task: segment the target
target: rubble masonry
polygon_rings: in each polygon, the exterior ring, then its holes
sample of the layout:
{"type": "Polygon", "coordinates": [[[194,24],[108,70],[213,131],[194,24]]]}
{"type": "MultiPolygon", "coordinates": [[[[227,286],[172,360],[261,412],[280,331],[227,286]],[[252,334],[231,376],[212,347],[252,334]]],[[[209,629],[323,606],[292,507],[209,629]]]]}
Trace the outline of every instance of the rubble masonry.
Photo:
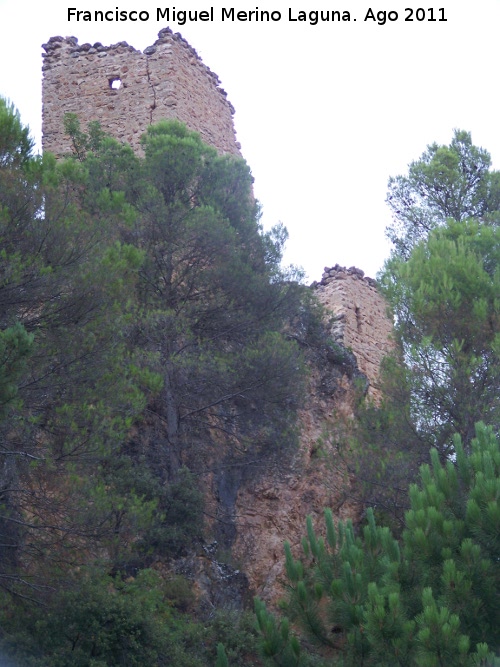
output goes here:
{"type": "Polygon", "coordinates": [[[43,149],[60,156],[71,151],[70,139],[64,134],[63,119],[68,111],[77,115],[84,130],[89,121],[99,121],[103,129],[116,138],[129,143],[136,152],[140,153],[139,139],[149,125],[163,119],[176,118],[201,135],[202,139],[221,153],[240,155],[240,146],[236,141],[233,120],[234,109],[228,100],[217,76],[201,60],[194,49],[178,34],[166,28],[159,32],[157,41],[142,52],[124,42],[105,47],[100,43],[79,45],[76,37],[52,37],[43,47],[46,52],[43,56],[42,111],[43,149]]]}
{"type": "Polygon", "coordinates": [[[393,330],[393,322],[388,313],[387,303],[378,290],[376,281],[364,275],[363,271],[354,267],[347,269],[336,264],[333,268],[325,267],[322,279],[319,283],[313,283],[318,299],[331,315],[331,335],[333,340],[351,349],[356,357],[359,369],[369,380],[369,396],[376,401],[380,399],[379,370],[383,358],[395,349],[392,338],[393,330]]]}

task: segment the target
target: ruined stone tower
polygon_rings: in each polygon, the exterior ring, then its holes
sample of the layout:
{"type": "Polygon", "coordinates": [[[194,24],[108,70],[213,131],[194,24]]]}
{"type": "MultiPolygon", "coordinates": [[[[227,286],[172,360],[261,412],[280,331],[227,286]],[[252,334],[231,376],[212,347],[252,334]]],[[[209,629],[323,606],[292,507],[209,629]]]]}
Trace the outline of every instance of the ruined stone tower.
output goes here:
{"type": "Polygon", "coordinates": [[[79,45],[75,37],[52,37],[45,45],[42,91],[43,105],[42,119],[43,149],[59,156],[71,150],[69,138],[64,134],[63,121],[64,115],[69,112],[76,113],[84,130],[89,121],[98,120],[104,130],[116,138],[130,144],[134,150],[140,152],[140,138],[150,124],[169,118],[176,118],[201,135],[202,139],[221,153],[240,155],[240,145],[236,142],[233,120],[234,109],[228,100],[218,78],[201,60],[195,51],[181,36],[166,28],[159,32],[158,40],[142,52],[124,42],[107,47],[99,43],[79,45]]]}
{"type": "Polygon", "coordinates": [[[365,375],[369,383],[368,396],[377,402],[380,398],[379,371],[383,358],[394,350],[394,344],[392,340],[393,322],[387,312],[387,303],[378,290],[375,280],[364,276],[364,271],[354,267],[347,268],[336,265],[331,268],[325,267],[321,282],[314,285],[318,299],[332,317],[331,326],[331,335],[333,340],[352,350],[356,358],[359,370],[365,375]]]}

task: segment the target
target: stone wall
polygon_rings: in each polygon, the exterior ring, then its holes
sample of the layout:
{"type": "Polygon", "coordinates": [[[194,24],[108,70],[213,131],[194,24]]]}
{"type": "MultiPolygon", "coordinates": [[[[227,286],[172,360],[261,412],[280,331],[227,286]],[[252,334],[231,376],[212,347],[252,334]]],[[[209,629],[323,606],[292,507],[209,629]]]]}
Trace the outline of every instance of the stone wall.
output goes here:
{"type": "Polygon", "coordinates": [[[194,49],[178,34],[166,28],[159,32],[158,40],[142,52],[123,42],[106,47],[99,43],[79,45],[75,37],[52,37],[45,45],[42,91],[43,105],[42,129],[43,133],[43,149],[59,156],[72,150],[69,139],[64,133],[63,122],[64,115],[69,112],[77,114],[84,130],[89,121],[96,120],[113,136],[130,144],[140,154],[140,138],[150,124],[169,118],[176,118],[201,135],[205,142],[213,146],[221,153],[240,154],[240,145],[236,142],[233,120],[234,109],[228,100],[218,78],[201,60],[194,49]]]}
{"type": "Polygon", "coordinates": [[[369,382],[368,396],[377,401],[380,397],[379,372],[381,361],[393,348],[391,337],[393,330],[393,322],[387,312],[387,303],[377,289],[376,281],[365,276],[363,271],[354,267],[347,268],[336,265],[332,268],[326,267],[320,283],[313,283],[317,297],[331,315],[331,335],[334,340],[351,349],[357,360],[358,368],[367,378],[369,382]]]}

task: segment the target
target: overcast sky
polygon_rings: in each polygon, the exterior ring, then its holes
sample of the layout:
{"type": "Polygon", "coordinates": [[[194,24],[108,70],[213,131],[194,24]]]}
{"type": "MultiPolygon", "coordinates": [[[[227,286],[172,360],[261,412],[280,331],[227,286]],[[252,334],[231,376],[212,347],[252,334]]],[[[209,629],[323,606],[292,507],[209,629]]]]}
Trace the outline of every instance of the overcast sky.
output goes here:
{"type": "Polygon", "coordinates": [[[169,23],[174,32],[181,32],[220,79],[235,109],[236,134],[255,178],[255,192],[263,207],[266,227],[282,220],[290,232],[286,261],[303,266],[310,280],[319,280],[325,265],[355,265],[374,277],[390,251],[383,232],[391,217],[384,201],[388,177],[404,173],[409,162],[418,158],[430,142],[450,143],[454,127],[471,131],[474,143],[490,150],[495,168],[500,168],[499,59],[500,0],[440,0],[436,3],[407,0],[384,0],[374,5],[368,0],[346,0],[339,4],[274,1],[257,4],[206,4],[196,0],[166,4],[155,2],[102,2],[0,0],[0,94],[14,102],[39,143],[41,132],[41,45],[54,35],[76,36],[80,43],[101,41],[105,46],[123,40],[141,50],[153,43],[166,20],[157,21],[157,7],[193,11],[214,8],[214,22],[169,23]],[[68,20],[68,7],[80,10],[147,11],[149,21],[88,22],[68,20]],[[280,21],[222,21],[222,8],[234,7],[238,10],[268,10],[282,13],[280,21]],[[317,23],[296,21],[301,10],[337,10],[350,13],[351,21],[317,23]],[[399,17],[393,21],[365,19],[371,8],[373,16],[392,10],[399,17]],[[405,22],[412,8],[414,20],[405,22]]]}

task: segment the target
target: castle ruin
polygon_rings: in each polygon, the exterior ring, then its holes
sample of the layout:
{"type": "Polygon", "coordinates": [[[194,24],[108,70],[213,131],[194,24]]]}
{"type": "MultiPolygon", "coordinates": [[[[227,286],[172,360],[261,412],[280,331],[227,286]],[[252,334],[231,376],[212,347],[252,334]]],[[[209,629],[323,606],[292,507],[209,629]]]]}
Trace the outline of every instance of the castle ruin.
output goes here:
{"type": "MultiPolygon", "coordinates": [[[[59,157],[71,152],[71,142],[64,132],[64,113],[75,113],[84,129],[90,121],[98,120],[105,131],[141,153],[140,138],[149,125],[166,118],[174,118],[183,122],[220,153],[240,156],[240,147],[236,140],[233,122],[234,110],[220,86],[218,77],[207,67],[184,39],[167,28],[159,32],[159,39],[142,53],[124,42],[107,47],[99,43],[79,45],[75,37],[52,37],[44,46],[43,87],[43,148],[59,157]]],[[[352,518],[357,512],[356,505],[344,498],[345,476],[332,470],[324,459],[315,455],[319,440],[335,424],[338,414],[352,416],[353,376],[341,363],[338,367],[313,369],[304,407],[300,414],[301,435],[295,463],[286,471],[278,474],[272,469],[262,476],[242,482],[237,491],[233,509],[236,536],[232,549],[233,556],[240,561],[251,590],[272,601],[279,598],[284,569],[282,542],[287,538],[295,549],[300,547],[306,513],[315,516],[315,525],[320,525],[323,507],[333,507],[338,518],[352,518]]],[[[358,370],[366,377],[368,396],[376,402],[380,399],[379,372],[382,357],[391,351],[392,322],[386,311],[386,304],[375,283],[358,269],[336,266],[325,269],[320,282],[311,285],[328,316],[331,340],[353,352],[358,370]]]]}
{"type": "Polygon", "coordinates": [[[76,113],[84,129],[89,121],[99,121],[103,129],[116,138],[131,145],[135,152],[140,152],[140,138],[148,126],[161,120],[175,118],[186,124],[188,128],[199,133],[204,141],[215,148],[222,154],[240,155],[240,146],[236,140],[233,119],[234,109],[228,100],[217,76],[201,60],[194,49],[178,34],[166,28],[159,32],[157,41],[142,52],[124,42],[108,46],[87,43],[79,45],[76,37],[53,37],[44,45],[42,95],[43,106],[42,115],[42,149],[60,156],[71,152],[71,142],[64,132],[63,118],[66,113],[76,113]]]}
{"type": "Polygon", "coordinates": [[[325,267],[321,281],[313,284],[317,297],[331,317],[331,336],[334,341],[352,350],[356,358],[359,370],[365,375],[369,383],[367,396],[376,402],[381,398],[379,379],[379,372],[383,358],[394,350],[394,344],[392,340],[393,323],[387,312],[387,303],[378,290],[376,281],[364,275],[363,271],[355,267],[345,268],[338,265],[331,267],[325,267]]]}
{"type": "MultiPolygon", "coordinates": [[[[103,129],[114,137],[131,145],[135,152],[141,153],[140,138],[150,125],[164,119],[175,118],[186,124],[188,128],[199,133],[204,141],[217,149],[219,153],[240,156],[240,146],[236,139],[233,121],[234,109],[220,85],[220,80],[202,61],[196,52],[179,33],[174,34],[168,27],[159,32],[157,41],[142,52],[124,42],[108,46],[99,43],[79,45],[76,37],[52,37],[44,44],[42,141],[43,149],[59,156],[72,152],[70,139],[64,132],[64,115],[69,112],[76,114],[84,128],[91,121],[99,121],[103,129]]],[[[357,358],[359,369],[369,380],[369,396],[379,399],[378,372],[382,358],[391,350],[390,338],[392,322],[386,313],[386,305],[373,280],[365,277],[362,271],[353,267],[347,269],[337,266],[325,269],[321,281],[314,284],[319,299],[333,317],[332,336],[335,341],[351,349],[357,358]]]]}

